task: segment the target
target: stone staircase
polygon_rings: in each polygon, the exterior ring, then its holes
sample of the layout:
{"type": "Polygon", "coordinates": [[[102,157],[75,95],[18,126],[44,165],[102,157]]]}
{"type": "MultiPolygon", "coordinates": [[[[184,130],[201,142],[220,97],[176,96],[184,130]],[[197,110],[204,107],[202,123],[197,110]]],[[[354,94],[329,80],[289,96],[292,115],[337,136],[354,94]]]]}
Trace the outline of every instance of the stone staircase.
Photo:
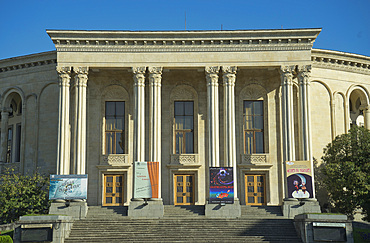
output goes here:
{"type": "Polygon", "coordinates": [[[65,240],[66,243],[79,242],[293,242],[291,243],[301,242],[297,235],[292,221],[283,217],[279,207],[256,207],[242,206],[242,217],[238,219],[209,219],[204,216],[204,206],[181,206],[165,205],[164,219],[131,219],[127,216],[127,207],[89,207],[87,218],[75,222],[72,228],[69,238],[65,240]]]}

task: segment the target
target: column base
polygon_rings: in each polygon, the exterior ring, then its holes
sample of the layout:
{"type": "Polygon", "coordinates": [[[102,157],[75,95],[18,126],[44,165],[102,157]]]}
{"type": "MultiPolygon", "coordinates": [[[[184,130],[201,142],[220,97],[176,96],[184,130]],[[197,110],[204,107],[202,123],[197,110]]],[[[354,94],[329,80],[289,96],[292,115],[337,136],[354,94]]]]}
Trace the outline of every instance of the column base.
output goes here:
{"type": "Polygon", "coordinates": [[[295,216],[300,214],[309,213],[321,213],[319,202],[314,198],[303,199],[299,200],[294,198],[287,198],[283,200],[282,211],[284,216],[290,219],[294,219],[295,216]]]}
{"type": "Polygon", "coordinates": [[[163,218],[164,214],[164,210],[163,201],[160,197],[159,199],[155,198],[146,200],[142,199],[133,198],[130,203],[128,207],[128,216],[132,218],[144,218],[142,219],[151,218],[153,219],[158,218],[163,218]]]}
{"type": "Polygon", "coordinates": [[[63,215],[72,216],[74,220],[85,218],[86,218],[87,213],[88,209],[87,202],[85,201],[70,201],[60,200],[56,200],[51,203],[51,205],[49,209],[49,214],[63,215]]]}
{"type": "Polygon", "coordinates": [[[240,202],[238,198],[234,199],[234,204],[209,204],[208,200],[205,206],[205,216],[209,218],[240,218],[241,216],[241,211],[240,202]]]}

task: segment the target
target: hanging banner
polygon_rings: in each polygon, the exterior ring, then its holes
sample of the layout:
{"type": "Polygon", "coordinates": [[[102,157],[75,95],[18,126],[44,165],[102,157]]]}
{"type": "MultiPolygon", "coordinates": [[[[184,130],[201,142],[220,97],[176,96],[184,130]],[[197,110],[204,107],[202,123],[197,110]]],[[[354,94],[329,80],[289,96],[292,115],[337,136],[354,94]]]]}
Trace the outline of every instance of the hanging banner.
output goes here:
{"type": "Polygon", "coordinates": [[[88,175],[50,175],[49,199],[49,200],[64,199],[62,200],[79,199],[87,199],[87,193],[88,175]]]}
{"type": "Polygon", "coordinates": [[[159,186],[158,188],[159,176],[159,162],[135,162],[134,173],[134,198],[158,198],[159,186]]]}
{"type": "Polygon", "coordinates": [[[312,174],[311,161],[287,161],[286,164],[287,180],[288,198],[313,198],[312,174]]]}
{"type": "Polygon", "coordinates": [[[210,167],[210,194],[209,203],[212,204],[217,204],[221,203],[232,204],[234,203],[234,189],[233,172],[233,168],[231,167],[210,167]]]}

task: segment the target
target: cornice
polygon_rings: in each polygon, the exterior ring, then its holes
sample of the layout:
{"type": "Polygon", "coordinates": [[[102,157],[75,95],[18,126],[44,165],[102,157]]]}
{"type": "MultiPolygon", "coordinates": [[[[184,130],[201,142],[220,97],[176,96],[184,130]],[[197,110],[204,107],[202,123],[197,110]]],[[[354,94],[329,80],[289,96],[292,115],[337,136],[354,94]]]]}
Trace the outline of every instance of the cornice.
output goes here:
{"type": "Polygon", "coordinates": [[[38,67],[48,65],[52,65],[50,64],[56,65],[57,62],[56,51],[50,51],[52,52],[47,52],[17,57],[0,60],[0,73],[31,68],[36,67],[38,67]]]}
{"type": "Polygon", "coordinates": [[[47,32],[55,45],[58,52],[136,52],[236,52],[259,51],[310,50],[315,40],[321,29],[298,29],[294,30],[251,30],[229,31],[129,31],[79,31],[57,30],[48,30],[47,32]]]}
{"type": "Polygon", "coordinates": [[[356,54],[342,52],[329,50],[316,49],[312,49],[311,56],[312,63],[313,67],[316,67],[336,70],[352,72],[364,74],[370,74],[370,57],[365,56],[356,54]]]}

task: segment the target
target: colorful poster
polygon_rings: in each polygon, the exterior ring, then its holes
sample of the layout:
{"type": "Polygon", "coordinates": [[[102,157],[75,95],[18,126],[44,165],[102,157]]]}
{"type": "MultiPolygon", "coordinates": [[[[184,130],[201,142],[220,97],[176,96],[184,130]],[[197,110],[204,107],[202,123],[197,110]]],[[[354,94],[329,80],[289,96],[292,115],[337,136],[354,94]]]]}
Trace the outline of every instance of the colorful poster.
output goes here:
{"type": "Polygon", "coordinates": [[[50,175],[49,200],[64,199],[62,200],[79,199],[87,199],[87,193],[88,175],[50,175]]]}
{"type": "Polygon", "coordinates": [[[159,162],[135,162],[135,166],[134,171],[135,169],[134,192],[134,198],[158,198],[158,192],[159,186],[158,188],[159,176],[159,162]]]}
{"type": "Polygon", "coordinates": [[[229,204],[233,204],[234,202],[234,193],[233,168],[231,167],[210,167],[210,196],[209,203],[214,204],[224,203],[229,204]]]}
{"type": "Polygon", "coordinates": [[[288,198],[313,198],[312,174],[311,161],[287,161],[286,164],[287,180],[288,198]]]}

